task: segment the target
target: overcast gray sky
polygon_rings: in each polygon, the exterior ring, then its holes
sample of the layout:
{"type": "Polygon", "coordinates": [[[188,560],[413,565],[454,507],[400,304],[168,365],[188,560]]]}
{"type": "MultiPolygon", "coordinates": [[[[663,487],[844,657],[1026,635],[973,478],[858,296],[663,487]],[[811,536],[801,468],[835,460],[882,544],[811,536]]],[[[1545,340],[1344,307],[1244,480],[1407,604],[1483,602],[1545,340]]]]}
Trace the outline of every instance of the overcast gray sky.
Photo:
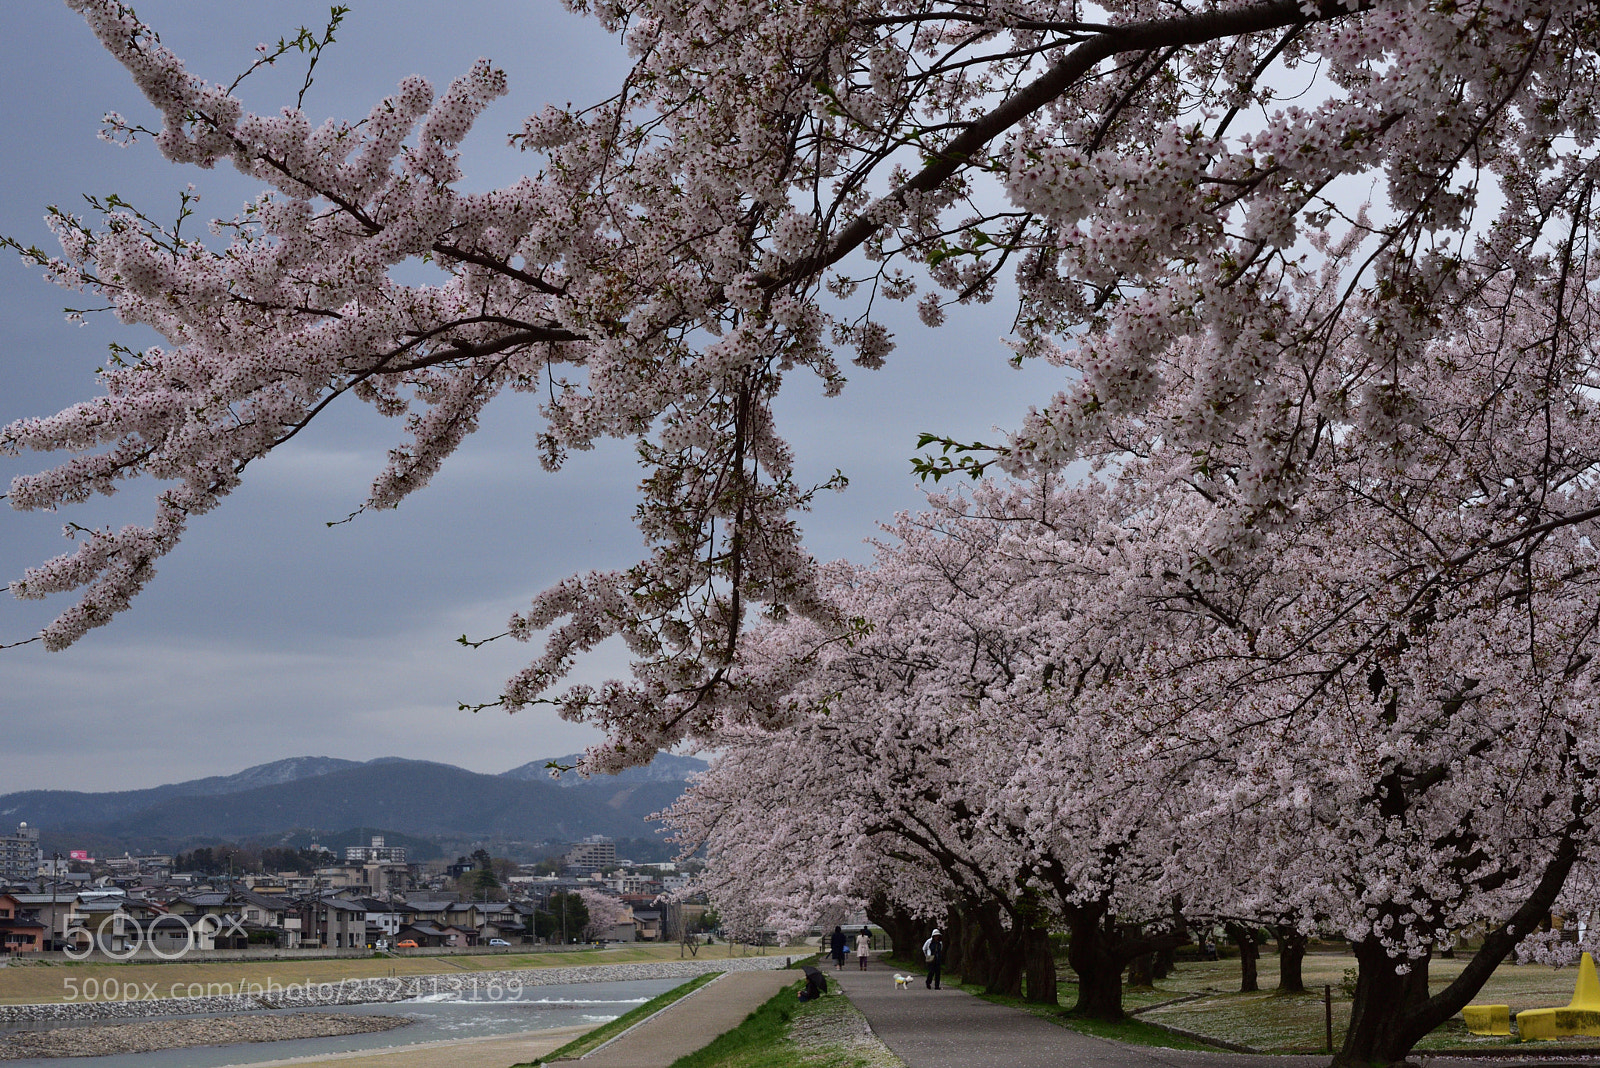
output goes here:
{"type": "MultiPolygon", "coordinates": [[[[397,510],[326,528],[360,504],[398,429],[358,403],[330,411],[282,452],[252,466],[243,487],[216,512],[200,518],[133,609],[60,654],[32,645],[0,652],[0,714],[8,757],[0,769],[0,793],[26,788],[122,789],[220,773],[291,755],[432,758],[491,773],[590,744],[596,735],[545,712],[461,714],[456,700],[489,700],[532,650],[504,642],[468,651],[452,639],[493,633],[537,592],[575,570],[633,563],[644,549],[630,522],[637,474],[626,442],[576,456],[561,474],[542,473],[531,448],[539,425],[529,400],[505,396],[434,483],[397,510]]],[[[997,303],[929,333],[905,316],[887,369],[855,372],[842,398],[823,399],[814,381],[791,375],[781,407],[805,475],[818,482],[840,467],[853,484],[803,520],[810,546],[819,556],[864,559],[875,521],[922,501],[908,464],[919,430],[988,438],[1058,386],[1050,369],[1012,370],[1000,342],[1012,310],[997,303]]],[[[515,180],[530,159],[505,147],[505,135],[546,101],[588,103],[613,93],[626,67],[620,46],[553,0],[354,0],[338,44],[325,55],[305,107],[314,122],[331,114],[357,118],[407,74],[423,73],[440,89],[482,55],[508,70],[512,92],[490,109],[464,150],[468,185],[485,189],[515,180]]],[[[0,68],[0,233],[45,246],[44,207],[115,191],[158,217],[170,213],[185,182],[199,187],[202,217],[231,216],[253,189],[234,173],[168,166],[147,143],[120,150],[95,138],[106,109],[156,124],[126,75],[63,4],[38,0],[6,7],[7,61],[0,68]]],[[[139,347],[155,340],[102,317],[80,327],[66,324],[59,310],[73,299],[9,255],[0,257],[0,421],[51,413],[97,392],[93,375],[112,339],[139,347]]],[[[327,4],[302,0],[141,0],[137,8],[196,74],[226,82],[254,58],[254,45],[326,20],[327,4]]],[[[7,579],[65,548],[60,526],[149,521],[148,484],[57,516],[0,509],[0,575],[7,579]]],[[[29,636],[68,601],[19,602],[0,594],[0,644],[29,636]]],[[[247,84],[246,101],[260,112],[291,102],[300,76],[293,64],[247,84]]],[[[624,669],[622,657],[598,655],[579,675],[593,682],[624,669]]],[[[0,480],[50,465],[48,455],[0,461],[0,480]]]]}

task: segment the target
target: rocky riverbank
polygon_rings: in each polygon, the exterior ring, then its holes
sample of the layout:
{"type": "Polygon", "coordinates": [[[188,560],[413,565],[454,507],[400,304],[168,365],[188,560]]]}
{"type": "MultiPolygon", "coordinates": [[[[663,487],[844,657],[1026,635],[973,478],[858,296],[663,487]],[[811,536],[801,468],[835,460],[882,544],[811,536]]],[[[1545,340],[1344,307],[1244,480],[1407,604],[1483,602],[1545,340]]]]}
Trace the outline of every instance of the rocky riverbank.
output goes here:
{"type": "Polygon", "coordinates": [[[143,1053],[176,1048],[332,1037],[389,1030],[411,1022],[404,1017],[313,1012],[286,1014],[257,1013],[202,1019],[189,1019],[96,1026],[75,1026],[42,1031],[11,1032],[0,1045],[0,1061],[33,1058],[83,1057],[143,1053]]]}
{"type": "Polygon", "coordinates": [[[80,1021],[223,1013],[247,1013],[259,1009],[311,1008],[358,1004],[399,1002],[424,997],[455,997],[493,1001],[516,1000],[525,987],[582,983],[693,977],[711,971],[767,970],[784,967],[786,956],[777,955],[733,959],[664,961],[338,980],[327,982],[246,981],[235,984],[214,984],[201,996],[172,996],[157,983],[122,1000],[0,1005],[0,1027],[43,1021],[80,1021]]]}

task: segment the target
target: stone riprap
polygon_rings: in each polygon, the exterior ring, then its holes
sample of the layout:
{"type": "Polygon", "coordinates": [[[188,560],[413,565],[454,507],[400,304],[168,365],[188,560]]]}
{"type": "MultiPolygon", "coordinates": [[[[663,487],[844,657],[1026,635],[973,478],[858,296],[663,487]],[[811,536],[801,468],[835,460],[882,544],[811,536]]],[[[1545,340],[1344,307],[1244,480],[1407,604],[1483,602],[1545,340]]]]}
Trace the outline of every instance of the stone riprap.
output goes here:
{"type": "Polygon", "coordinates": [[[309,1008],[359,1004],[399,1002],[421,997],[456,996],[503,1000],[517,987],[692,977],[709,972],[759,971],[784,967],[787,958],[782,955],[731,959],[664,961],[408,976],[347,979],[324,982],[248,981],[217,986],[244,987],[212,996],[176,997],[132,997],[122,1000],[0,1005],[0,1027],[54,1020],[136,1019],[160,1016],[244,1012],[263,1009],[309,1008]]]}
{"type": "Polygon", "coordinates": [[[198,1020],[192,1019],[99,1026],[74,1026],[50,1030],[10,1033],[0,1045],[0,1061],[33,1058],[82,1057],[145,1053],[175,1048],[331,1037],[385,1031],[411,1023],[406,1017],[311,1012],[285,1015],[259,1014],[198,1020]]]}

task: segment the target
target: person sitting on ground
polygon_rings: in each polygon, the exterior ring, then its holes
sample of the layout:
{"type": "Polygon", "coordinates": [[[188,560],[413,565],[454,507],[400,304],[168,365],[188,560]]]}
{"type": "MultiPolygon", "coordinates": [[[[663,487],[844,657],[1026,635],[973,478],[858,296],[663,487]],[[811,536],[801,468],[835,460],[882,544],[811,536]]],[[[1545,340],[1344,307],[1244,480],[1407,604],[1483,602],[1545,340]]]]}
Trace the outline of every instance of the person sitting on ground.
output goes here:
{"type": "Polygon", "coordinates": [[[798,993],[798,1000],[803,1001],[815,1000],[826,993],[827,982],[824,974],[812,965],[804,965],[803,970],[806,982],[804,988],[798,993]]]}

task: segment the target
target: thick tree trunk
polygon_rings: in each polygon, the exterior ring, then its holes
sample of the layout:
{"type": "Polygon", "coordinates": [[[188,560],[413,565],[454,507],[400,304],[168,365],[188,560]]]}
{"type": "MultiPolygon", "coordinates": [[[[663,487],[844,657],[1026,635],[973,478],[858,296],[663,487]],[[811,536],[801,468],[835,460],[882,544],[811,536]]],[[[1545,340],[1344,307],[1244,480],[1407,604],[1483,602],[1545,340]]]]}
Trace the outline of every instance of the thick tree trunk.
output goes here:
{"type": "Polygon", "coordinates": [[[1291,925],[1275,925],[1274,930],[1278,944],[1279,966],[1279,982],[1276,990],[1281,993],[1301,993],[1305,991],[1303,976],[1303,964],[1308,938],[1291,925]]]}
{"type": "Polygon", "coordinates": [[[1027,1001],[1038,1004],[1059,1005],[1059,995],[1053,949],[1049,929],[1035,928],[1024,933],[1024,952],[1026,985],[1025,996],[1027,1001]]]}
{"type": "MultiPolygon", "coordinates": [[[[1000,974],[1005,970],[1004,960],[1008,954],[1008,933],[1001,923],[999,906],[992,902],[970,907],[963,915],[965,939],[963,954],[964,963],[959,972],[964,982],[983,986],[987,992],[1000,993],[1007,982],[1000,974]]],[[[1020,964],[1017,970],[1016,984],[1020,987],[1020,964]]]]}
{"type": "Polygon", "coordinates": [[[1122,1019],[1122,972],[1127,959],[1116,954],[1111,935],[1102,928],[1100,913],[1086,911],[1075,918],[1071,928],[1068,961],[1078,977],[1078,999],[1072,1010],[1073,1014],[1090,1018],[1113,1021],[1122,1019]]]}
{"type": "Polygon", "coordinates": [[[1174,937],[1169,944],[1165,945],[1155,953],[1152,974],[1153,979],[1165,979],[1176,970],[1176,961],[1175,950],[1177,945],[1189,942],[1188,927],[1182,913],[1182,902],[1180,897],[1175,895],[1172,900],[1171,931],[1174,937]]]}
{"type": "Polygon", "coordinates": [[[1259,990],[1258,973],[1259,945],[1257,928],[1241,924],[1228,924],[1225,929],[1230,938],[1239,948],[1241,963],[1241,993],[1247,993],[1259,990]]]}
{"type": "Polygon", "coordinates": [[[1426,1007],[1426,999],[1418,1000],[1417,971],[1422,974],[1422,989],[1426,990],[1426,968],[1417,969],[1414,964],[1409,974],[1397,974],[1396,968],[1404,963],[1390,958],[1381,944],[1375,941],[1365,941],[1352,945],[1358,964],[1358,975],[1350,1022],[1335,1064],[1352,1065],[1389,1065],[1403,1061],[1416,1041],[1426,1030],[1419,1031],[1416,1021],[1420,1011],[1426,1007]]]}
{"type": "Polygon", "coordinates": [[[1424,1011],[1430,996],[1429,987],[1429,958],[1425,957],[1420,960],[1412,962],[1412,967],[1405,977],[1406,985],[1406,1008],[1413,1013],[1424,1011]]]}
{"type": "Polygon", "coordinates": [[[997,924],[991,944],[996,950],[988,980],[984,987],[987,994],[1021,998],[1023,991],[1023,979],[1025,966],[1024,933],[1013,929],[1007,932],[997,924]]]}
{"type": "Polygon", "coordinates": [[[967,913],[960,908],[952,910],[946,921],[940,925],[946,950],[944,965],[944,971],[969,975],[975,962],[971,952],[974,948],[973,935],[974,925],[969,922],[967,913]]]}
{"type": "Polygon", "coordinates": [[[1380,943],[1367,941],[1352,944],[1358,963],[1358,980],[1351,1018],[1343,1045],[1333,1061],[1334,1068],[1394,1065],[1402,1062],[1418,1040],[1458,1012],[1474,998],[1497,967],[1549,912],[1579,855],[1579,835],[1588,833],[1587,823],[1576,817],[1543,869],[1538,882],[1526,900],[1505,923],[1486,932],[1482,947],[1442,991],[1427,997],[1425,971],[1420,982],[1415,974],[1399,975],[1380,943]]]}
{"type": "Polygon", "coordinates": [[[920,934],[922,923],[904,912],[891,906],[881,895],[868,904],[867,915],[872,922],[887,932],[891,941],[891,956],[904,961],[920,961],[920,947],[926,934],[920,934]]]}
{"type": "Polygon", "coordinates": [[[1153,987],[1154,979],[1155,954],[1146,954],[1132,960],[1128,966],[1126,987],[1136,989],[1147,989],[1153,987]]]}

